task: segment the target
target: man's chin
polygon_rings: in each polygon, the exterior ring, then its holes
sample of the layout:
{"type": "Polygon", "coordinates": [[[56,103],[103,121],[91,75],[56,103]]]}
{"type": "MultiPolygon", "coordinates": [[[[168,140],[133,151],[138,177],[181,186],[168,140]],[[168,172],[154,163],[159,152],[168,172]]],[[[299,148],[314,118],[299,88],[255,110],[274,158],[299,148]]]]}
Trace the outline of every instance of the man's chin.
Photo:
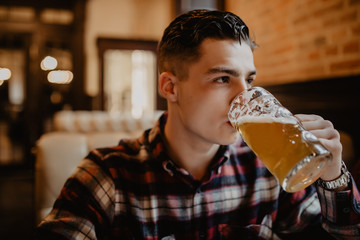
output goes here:
{"type": "Polygon", "coordinates": [[[235,132],[230,136],[225,139],[222,139],[219,144],[222,145],[229,145],[234,143],[239,139],[240,135],[237,131],[235,132]]]}

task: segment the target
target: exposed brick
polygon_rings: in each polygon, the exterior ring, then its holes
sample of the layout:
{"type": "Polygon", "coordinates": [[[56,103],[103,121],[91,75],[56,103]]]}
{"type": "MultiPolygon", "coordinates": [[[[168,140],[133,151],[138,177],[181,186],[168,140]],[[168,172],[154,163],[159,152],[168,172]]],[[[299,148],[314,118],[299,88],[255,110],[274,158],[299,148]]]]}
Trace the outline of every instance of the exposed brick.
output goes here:
{"type": "Polygon", "coordinates": [[[284,22],[282,22],[277,24],[274,26],[274,29],[277,31],[283,31],[287,29],[287,24],[284,22]]]}
{"type": "Polygon", "coordinates": [[[302,24],[310,19],[309,16],[309,14],[308,13],[304,13],[304,14],[299,16],[294,19],[292,23],[295,25],[302,25],[302,24]]]}
{"type": "Polygon", "coordinates": [[[352,27],[352,32],[355,36],[359,36],[360,34],[360,24],[356,25],[352,27]]]}
{"type": "Polygon", "coordinates": [[[319,59],[321,55],[319,51],[313,51],[315,52],[310,52],[308,55],[308,59],[311,60],[318,60],[319,59]]]}
{"type": "Polygon", "coordinates": [[[264,0],[253,1],[243,0],[228,0],[237,11],[250,26],[256,37],[257,41],[260,45],[260,49],[256,51],[255,61],[259,63],[258,68],[261,75],[261,81],[273,81],[276,77],[276,83],[284,81],[294,81],[343,75],[360,74],[360,0],[276,0],[272,1],[264,0]],[[259,11],[252,11],[248,9],[259,9],[259,11]]]}
{"type": "Polygon", "coordinates": [[[324,7],[321,8],[313,12],[313,15],[316,17],[321,17],[326,14],[329,14],[331,12],[335,12],[340,10],[344,7],[345,1],[341,0],[340,0],[328,6],[324,7]]]}
{"type": "Polygon", "coordinates": [[[325,70],[324,66],[320,65],[313,64],[313,65],[308,66],[303,69],[303,73],[304,72],[307,74],[303,74],[307,77],[304,79],[310,79],[319,78],[325,74],[325,70]]]}
{"type": "Polygon", "coordinates": [[[339,22],[337,18],[331,17],[331,18],[323,20],[323,26],[326,28],[332,27],[333,26],[339,24],[339,22]]]}
{"type": "Polygon", "coordinates": [[[316,37],[314,40],[314,42],[315,46],[320,47],[318,46],[322,46],[326,44],[326,38],[323,36],[318,36],[320,37],[316,37]]]}
{"type": "Polygon", "coordinates": [[[360,71],[360,57],[359,59],[349,60],[337,62],[330,64],[330,70],[333,72],[340,71],[344,71],[344,70],[352,72],[356,70],[357,69],[359,73],[360,71]]]}
{"type": "Polygon", "coordinates": [[[347,30],[344,28],[342,28],[334,32],[331,36],[331,40],[336,43],[339,41],[340,41],[346,38],[347,36],[347,30]]]}
{"type": "Polygon", "coordinates": [[[336,45],[334,46],[330,46],[325,49],[325,54],[328,56],[332,56],[337,55],[339,51],[338,50],[338,46],[336,45]]]}
{"type": "Polygon", "coordinates": [[[282,46],[278,48],[274,49],[273,53],[278,54],[285,54],[291,52],[293,49],[294,51],[294,46],[292,45],[286,45],[282,46]]]}
{"type": "Polygon", "coordinates": [[[342,24],[345,22],[352,22],[357,20],[357,11],[355,10],[351,10],[353,11],[347,12],[343,14],[342,15],[339,20],[343,23],[342,24]]]}
{"type": "Polygon", "coordinates": [[[344,44],[343,48],[343,52],[346,53],[354,53],[359,52],[360,48],[359,43],[360,45],[359,41],[352,41],[354,42],[349,42],[345,44],[344,44]]]}
{"type": "Polygon", "coordinates": [[[286,70],[285,71],[287,77],[293,75],[297,75],[295,76],[299,79],[307,80],[305,79],[312,79],[317,78],[325,74],[325,68],[321,64],[317,64],[317,62],[312,62],[308,64],[307,64],[296,69],[291,72],[286,70]]]}
{"type": "Polygon", "coordinates": [[[327,28],[335,26],[342,25],[342,26],[348,23],[357,22],[358,12],[355,10],[357,9],[353,9],[349,11],[345,11],[344,9],[344,12],[340,13],[337,16],[335,15],[330,16],[332,17],[324,18],[323,22],[323,26],[327,28]]]}
{"type": "Polygon", "coordinates": [[[360,4],[360,0],[350,0],[350,5],[360,4]]]}

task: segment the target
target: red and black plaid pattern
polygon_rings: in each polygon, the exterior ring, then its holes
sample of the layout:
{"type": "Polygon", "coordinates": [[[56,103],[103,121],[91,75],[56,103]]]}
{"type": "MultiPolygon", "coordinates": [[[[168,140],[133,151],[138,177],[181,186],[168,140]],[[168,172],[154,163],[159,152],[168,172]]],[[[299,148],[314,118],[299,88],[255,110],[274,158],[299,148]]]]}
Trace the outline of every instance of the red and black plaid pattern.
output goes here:
{"type": "MultiPolygon", "coordinates": [[[[355,206],[359,206],[359,193],[354,185],[353,190],[339,193],[325,191],[319,188],[317,193],[313,186],[299,192],[291,194],[283,191],[275,179],[242,140],[230,146],[221,146],[211,165],[208,177],[202,181],[195,180],[186,170],[176,165],[167,154],[162,138],[162,133],[166,120],[165,113],[154,128],[145,132],[141,138],[134,140],[123,140],[115,147],[94,150],[82,161],[75,172],[67,181],[54,205],[52,212],[47,216],[37,229],[37,239],[44,239],[234,239],[280,239],[285,236],[299,236],[300,232],[307,229],[320,228],[321,209],[324,228],[339,238],[354,239],[359,235],[359,211],[355,206]]],[[[310,231],[310,235],[315,233],[310,231]]]]}

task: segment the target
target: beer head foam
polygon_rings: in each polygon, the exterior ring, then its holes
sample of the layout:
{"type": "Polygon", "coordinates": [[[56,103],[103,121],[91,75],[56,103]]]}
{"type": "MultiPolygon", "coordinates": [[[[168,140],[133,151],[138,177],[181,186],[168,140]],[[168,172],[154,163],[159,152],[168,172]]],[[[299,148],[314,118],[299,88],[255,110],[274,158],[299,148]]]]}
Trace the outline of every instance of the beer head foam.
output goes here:
{"type": "Polygon", "coordinates": [[[297,124],[298,122],[296,118],[292,116],[290,117],[275,117],[268,115],[257,116],[253,116],[245,115],[247,116],[238,117],[235,122],[230,122],[234,125],[237,125],[249,122],[254,123],[272,123],[277,122],[275,123],[290,124],[297,124]]]}
{"type": "Polygon", "coordinates": [[[292,115],[290,111],[283,107],[279,101],[270,93],[264,89],[260,87],[254,87],[239,94],[233,101],[230,107],[230,110],[228,115],[229,119],[233,126],[247,122],[265,122],[269,123],[274,122],[282,123],[295,124],[299,121],[292,115]]]}

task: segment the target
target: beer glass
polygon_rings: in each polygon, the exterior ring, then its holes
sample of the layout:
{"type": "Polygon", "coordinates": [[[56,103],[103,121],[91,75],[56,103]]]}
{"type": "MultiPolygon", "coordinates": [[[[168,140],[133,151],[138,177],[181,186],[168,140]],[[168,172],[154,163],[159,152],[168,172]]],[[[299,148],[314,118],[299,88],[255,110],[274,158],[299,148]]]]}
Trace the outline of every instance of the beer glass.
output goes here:
{"type": "Polygon", "coordinates": [[[298,119],[293,116],[290,111],[283,107],[273,95],[261,87],[253,87],[241,93],[232,101],[228,116],[231,123],[240,133],[243,139],[264,164],[267,168],[276,178],[284,190],[288,192],[295,192],[305,188],[314,182],[320,177],[322,170],[326,163],[332,159],[331,153],[326,149],[312,133],[304,129],[298,119]]]}

